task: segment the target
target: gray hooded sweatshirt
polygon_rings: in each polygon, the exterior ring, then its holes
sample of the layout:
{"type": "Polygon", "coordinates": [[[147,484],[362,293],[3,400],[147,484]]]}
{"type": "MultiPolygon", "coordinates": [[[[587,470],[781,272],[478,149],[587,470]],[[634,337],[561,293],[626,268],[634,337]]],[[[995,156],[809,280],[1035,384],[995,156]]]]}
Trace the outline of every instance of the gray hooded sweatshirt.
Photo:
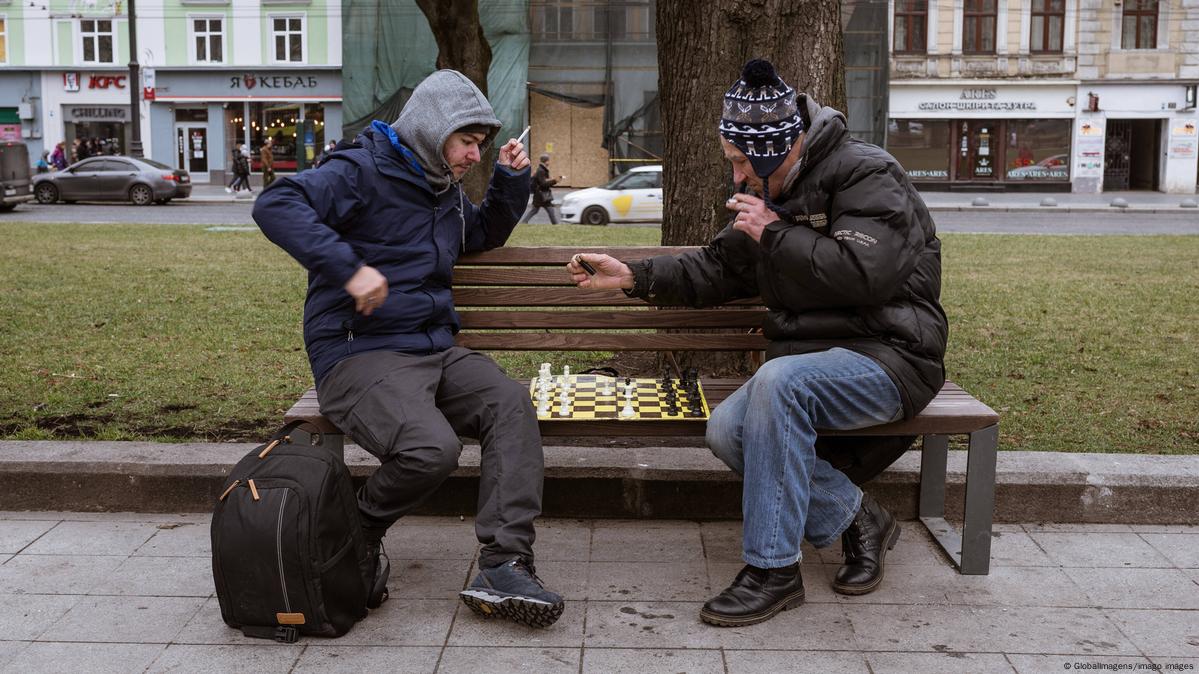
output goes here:
{"type": "Polygon", "coordinates": [[[502,123],[497,119],[489,102],[479,89],[463,73],[447,69],[434,72],[418,85],[405,105],[398,118],[392,125],[403,143],[413,151],[426,173],[426,179],[435,192],[441,193],[453,183],[453,174],[443,155],[444,145],[451,134],[464,127],[477,124],[492,127],[479,149],[483,152],[500,130],[502,123]]]}

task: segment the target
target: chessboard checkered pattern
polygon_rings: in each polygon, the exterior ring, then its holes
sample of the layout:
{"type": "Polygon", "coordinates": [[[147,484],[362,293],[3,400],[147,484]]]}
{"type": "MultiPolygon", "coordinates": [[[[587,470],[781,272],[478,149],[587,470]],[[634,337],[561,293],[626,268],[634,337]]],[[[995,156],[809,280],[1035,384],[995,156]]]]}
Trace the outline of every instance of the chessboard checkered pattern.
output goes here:
{"type": "MultiPolygon", "coordinates": [[[[686,420],[705,420],[709,418],[710,410],[699,383],[695,383],[703,416],[692,416],[690,412],[691,400],[677,379],[670,380],[670,385],[675,391],[678,402],[678,413],[668,414],[664,397],[665,391],[660,389],[660,381],[652,378],[635,378],[632,402],[634,417],[620,418],[620,412],[624,405],[624,378],[614,378],[601,375],[572,375],[568,377],[570,384],[568,398],[570,405],[570,416],[560,416],[561,406],[559,376],[552,377],[548,395],[550,404],[548,413],[537,415],[540,420],[686,420]],[[603,378],[612,382],[610,395],[603,395],[603,378]]],[[[538,379],[533,378],[528,389],[535,409],[538,402],[538,379]]]]}

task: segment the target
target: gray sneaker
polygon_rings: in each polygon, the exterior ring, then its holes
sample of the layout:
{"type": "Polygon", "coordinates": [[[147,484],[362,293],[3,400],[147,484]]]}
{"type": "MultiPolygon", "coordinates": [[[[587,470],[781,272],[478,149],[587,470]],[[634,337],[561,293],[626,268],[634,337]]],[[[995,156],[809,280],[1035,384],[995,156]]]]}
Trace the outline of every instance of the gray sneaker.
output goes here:
{"type": "Polygon", "coordinates": [[[564,602],[561,596],[545,588],[543,583],[536,575],[534,567],[518,557],[498,566],[482,569],[468,588],[459,593],[464,604],[477,614],[486,618],[501,617],[533,627],[549,627],[560,617],[564,609],[564,602]]]}

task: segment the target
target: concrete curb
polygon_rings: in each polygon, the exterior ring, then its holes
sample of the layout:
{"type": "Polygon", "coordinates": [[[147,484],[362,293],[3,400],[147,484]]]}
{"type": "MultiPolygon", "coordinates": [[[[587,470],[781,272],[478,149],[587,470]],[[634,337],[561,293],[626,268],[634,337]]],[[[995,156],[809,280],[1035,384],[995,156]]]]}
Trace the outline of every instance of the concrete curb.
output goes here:
{"type": "MultiPolygon", "coordinates": [[[[180,512],[209,510],[233,464],[254,446],[249,444],[176,444],[133,442],[0,441],[0,510],[180,512]]],[[[1199,512],[1181,504],[1199,502],[1199,462],[1188,456],[1000,452],[997,464],[996,522],[1071,522],[1139,524],[1199,524],[1199,512]]],[[[614,517],[711,519],[739,517],[741,482],[703,447],[546,447],[545,515],[559,517],[614,517]]],[[[868,486],[868,490],[904,519],[915,518],[920,456],[914,449],[868,486]]],[[[474,512],[479,462],[478,446],[466,446],[458,470],[422,511],[426,514],[468,514],[474,512]]],[[[960,516],[966,458],[965,451],[950,451],[948,501],[951,517],[960,516]]],[[[378,461],[357,446],[349,446],[345,458],[358,482],[371,473],[378,461]]]]}
{"type": "Polygon", "coordinates": [[[928,209],[931,213],[944,212],[1014,213],[1058,214],[1062,213],[1087,214],[1108,213],[1141,215],[1150,214],[1195,213],[1194,209],[1178,207],[1144,207],[1130,206],[1126,208],[1083,206],[1061,206],[1051,207],[1029,206],[993,206],[979,207],[967,205],[959,206],[942,205],[938,206],[929,205],[928,209]]]}

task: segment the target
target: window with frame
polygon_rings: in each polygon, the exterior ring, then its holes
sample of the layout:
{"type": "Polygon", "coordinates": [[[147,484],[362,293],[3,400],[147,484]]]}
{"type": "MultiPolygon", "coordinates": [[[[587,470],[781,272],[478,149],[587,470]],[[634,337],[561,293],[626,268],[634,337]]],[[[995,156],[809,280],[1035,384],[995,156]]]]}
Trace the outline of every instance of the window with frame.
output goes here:
{"type": "MultiPolygon", "coordinates": [[[[532,14],[532,32],[537,38],[547,40],[569,40],[575,38],[575,30],[574,25],[576,12],[572,2],[564,1],[546,0],[546,1],[530,3],[530,10],[532,14]]],[[[597,8],[592,16],[595,34],[600,31],[599,22],[607,20],[598,16],[603,10],[597,8]]]]}
{"type": "Polygon", "coordinates": [[[299,16],[276,16],[271,18],[271,22],[274,51],[274,62],[304,62],[303,40],[304,30],[304,18],[299,16]]]}
{"type": "Polygon", "coordinates": [[[963,53],[970,54],[994,54],[996,41],[997,5],[997,0],[965,0],[963,18],[963,53]]]}
{"type": "Polygon", "coordinates": [[[80,19],[80,33],[82,40],[82,62],[87,63],[115,63],[113,21],[109,19],[80,19]]]}
{"type": "Polygon", "coordinates": [[[894,33],[894,53],[922,54],[927,52],[927,24],[928,4],[927,0],[895,0],[894,33]]]}
{"type": "Polygon", "coordinates": [[[0,15],[0,63],[7,63],[7,24],[6,17],[0,15]]]}
{"type": "Polygon", "coordinates": [[[223,18],[215,17],[191,17],[190,23],[193,39],[193,58],[195,63],[223,63],[223,18]]]}
{"type": "Polygon", "coordinates": [[[1065,0],[1032,0],[1031,13],[1030,40],[1030,51],[1034,53],[1061,53],[1063,49],[1063,43],[1065,12],[1065,0]]]}
{"type": "Polygon", "coordinates": [[[1159,0],[1126,0],[1123,9],[1122,19],[1121,48],[1126,49],[1153,49],[1157,47],[1157,30],[1159,7],[1159,0]]]}
{"type": "Polygon", "coordinates": [[[627,8],[617,5],[601,5],[593,8],[593,22],[596,39],[605,39],[609,33],[613,40],[625,40],[628,36],[628,23],[627,8]]]}

